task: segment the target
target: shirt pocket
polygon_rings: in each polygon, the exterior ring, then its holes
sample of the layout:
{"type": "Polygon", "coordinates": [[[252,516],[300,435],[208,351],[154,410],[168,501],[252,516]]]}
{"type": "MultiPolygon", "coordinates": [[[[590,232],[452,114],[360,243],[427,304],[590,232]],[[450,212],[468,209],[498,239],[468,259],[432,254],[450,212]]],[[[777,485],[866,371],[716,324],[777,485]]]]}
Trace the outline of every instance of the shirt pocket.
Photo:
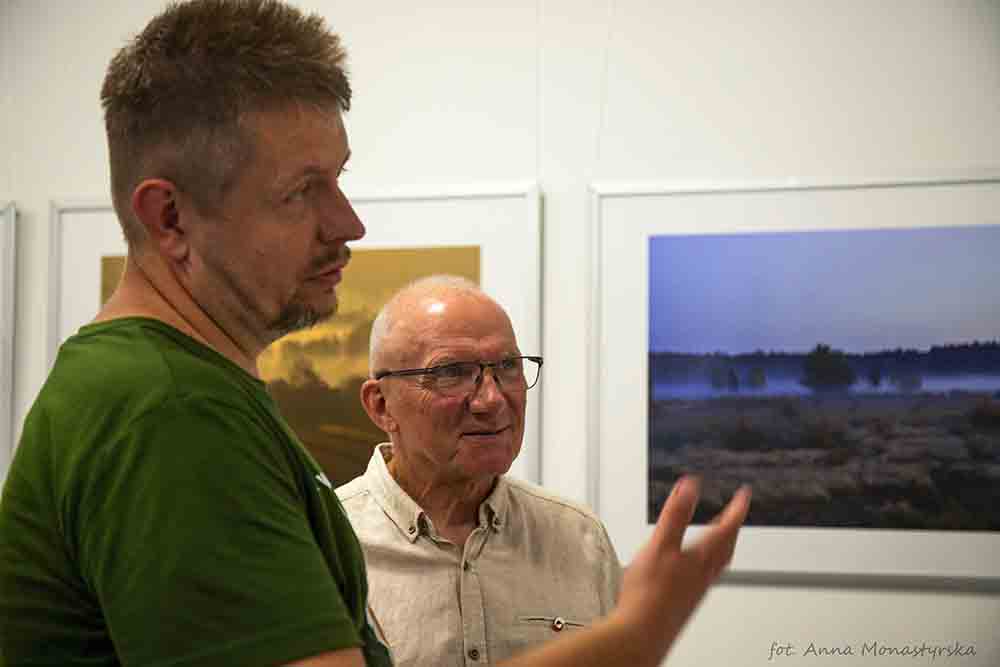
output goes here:
{"type": "Polygon", "coordinates": [[[568,630],[574,630],[584,628],[587,624],[581,621],[565,616],[537,615],[525,615],[518,618],[518,623],[530,633],[534,633],[543,634],[550,633],[554,636],[558,633],[568,630]]]}
{"type": "Polygon", "coordinates": [[[494,645],[491,657],[494,662],[499,662],[505,659],[564,636],[568,632],[573,632],[583,628],[587,625],[578,615],[562,616],[552,612],[537,614],[516,614],[510,617],[509,625],[497,628],[493,641],[494,645]]]}

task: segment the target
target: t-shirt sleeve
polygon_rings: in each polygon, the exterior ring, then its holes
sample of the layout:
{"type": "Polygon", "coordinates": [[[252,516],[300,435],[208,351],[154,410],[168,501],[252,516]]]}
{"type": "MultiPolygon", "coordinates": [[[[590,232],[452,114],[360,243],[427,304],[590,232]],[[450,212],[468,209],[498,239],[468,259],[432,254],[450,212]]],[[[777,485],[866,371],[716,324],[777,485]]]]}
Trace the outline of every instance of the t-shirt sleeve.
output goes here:
{"type": "Polygon", "coordinates": [[[125,428],[101,450],[100,474],[79,489],[80,519],[76,532],[81,568],[102,609],[122,665],[277,665],[332,650],[361,646],[361,638],[330,565],[316,542],[305,503],[302,476],[297,474],[284,444],[251,413],[215,401],[173,400],[125,428]]]}

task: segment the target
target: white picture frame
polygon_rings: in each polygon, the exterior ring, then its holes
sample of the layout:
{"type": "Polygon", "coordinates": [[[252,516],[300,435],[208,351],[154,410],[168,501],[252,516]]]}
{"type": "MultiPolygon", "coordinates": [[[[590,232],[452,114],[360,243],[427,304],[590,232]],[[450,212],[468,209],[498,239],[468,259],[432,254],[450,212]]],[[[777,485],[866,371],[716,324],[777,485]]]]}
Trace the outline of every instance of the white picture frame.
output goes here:
{"type": "Polygon", "coordinates": [[[14,441],[15,433],[13,406],[14,347],[16,276],[16,209],[14,203],[0,203],[0,480],[5,476],[15,445],[14,441]]]}
{"type": "MultiPolygon", "coordinates": [[[[1000,224],[1000,175],[978,175],[966,177],[930,179],[886,179],[852,183],[618,184],[591,185],[592,283],[588,499],[604,520],[623,561],[629,561],[653,531],[647,520],[648,462],[649,238],[658,235],[723,234],[785,231],[882,229],[1000,224]]],[[[744,527],[731,568],[733,576],[824,576],[928,578],[955,580],[996,580],[1000,575],[1000,532],[754,527],[744,527]]],[[[702,527],[693,526],[687,539],[697,536],[702,527]]]]}
{"type": "MultiPolygon", "coordinates": [[[[524,354],[541,354],[541,193],[533,182],[480,187],[422,188],[399,188],[347,193],[367,229],[365,238],[351,245],[356,248],[412,248],[424,246],[480,246],[480,283],[508,312],[524,354]]],[[[109,200],[59,200],[51,203],[49,322],[49,364],[53,364],[60,344],[97,313],[100,297],[100,256],[127,254],[125,241],[109,200]]],[[[533,482],[539,481],[541,453],[541,386],[532,389],[528,403],[523,447],[509,474],[533,482]]]]}

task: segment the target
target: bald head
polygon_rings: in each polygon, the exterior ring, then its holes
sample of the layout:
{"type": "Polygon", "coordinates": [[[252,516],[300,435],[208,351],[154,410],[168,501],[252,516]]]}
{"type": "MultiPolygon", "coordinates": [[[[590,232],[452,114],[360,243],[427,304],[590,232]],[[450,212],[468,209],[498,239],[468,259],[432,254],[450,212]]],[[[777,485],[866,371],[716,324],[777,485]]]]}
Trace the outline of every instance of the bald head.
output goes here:
{"type": "Polygon", "coordinates": [[[418,330],[423,322],[430,318],[446,316],[450,306],[457,301],[469,300],[482,302],[493,306],[507,317],[502,308],[477,285],[468,279],[450,275],[435,275],[414,281],[395,294],[379,312],[373,324],[370,340],[369,370],[372,375],[377,371],[398,365],[407,352],[418,345],[419,341],[413,339],[411,334],[418,330]]]}

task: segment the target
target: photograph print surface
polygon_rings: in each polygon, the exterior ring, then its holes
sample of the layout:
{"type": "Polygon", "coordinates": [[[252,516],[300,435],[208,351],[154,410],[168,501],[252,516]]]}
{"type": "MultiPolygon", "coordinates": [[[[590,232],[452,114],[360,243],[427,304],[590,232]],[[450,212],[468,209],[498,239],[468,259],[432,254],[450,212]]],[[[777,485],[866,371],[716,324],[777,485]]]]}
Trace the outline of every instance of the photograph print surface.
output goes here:
{"type": "Polygon", "coordinates": [[[965,227],[654,236],[649,239],[648,460],[648,521],[654,522],[673,482],[683,473],[701,473],[705,490],[695,521],[708,521],[742,481],[753,484],[754,500],[748,525],[767,526],[1000,531],[1000,286],[1000,225],[965,227]]]}

